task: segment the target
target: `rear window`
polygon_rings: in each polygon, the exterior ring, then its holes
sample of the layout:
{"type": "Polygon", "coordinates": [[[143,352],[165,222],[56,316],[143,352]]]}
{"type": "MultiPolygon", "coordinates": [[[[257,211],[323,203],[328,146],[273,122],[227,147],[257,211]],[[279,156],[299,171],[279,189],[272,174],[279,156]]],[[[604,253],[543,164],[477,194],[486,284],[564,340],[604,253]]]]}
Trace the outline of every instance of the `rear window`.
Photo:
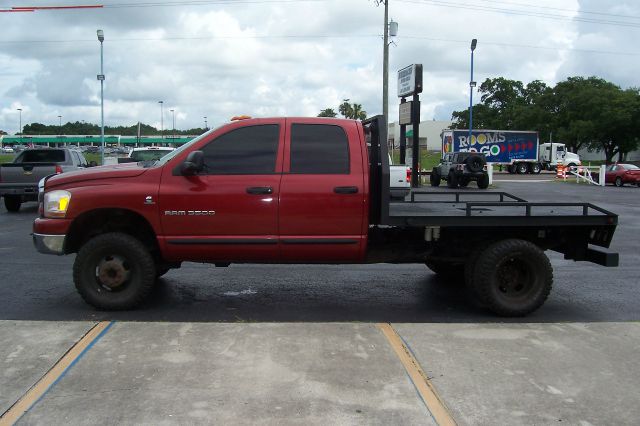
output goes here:
{"type": "Polygon", "coordinates": [[[16,162],[40,162],[44,163],[49,162],[65,162],[65,155],[64,151],[60,150],[30,150],[22,153],[16,160],[16,162]]]}
{"type": "Polygon", "coordinates": [[[293,124],[291,134],[291,161],[290,172],[296,174],[349,174],[349,149],[347,136],[342,127],[331,125],[299,124],[293,124]]]}

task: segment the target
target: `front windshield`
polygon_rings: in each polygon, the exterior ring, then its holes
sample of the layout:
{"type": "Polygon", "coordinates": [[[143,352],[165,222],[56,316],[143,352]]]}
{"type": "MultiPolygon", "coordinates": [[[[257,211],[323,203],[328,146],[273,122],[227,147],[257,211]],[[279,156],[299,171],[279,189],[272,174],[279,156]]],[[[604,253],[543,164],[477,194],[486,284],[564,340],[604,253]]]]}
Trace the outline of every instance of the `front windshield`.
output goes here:
{"type": "Polygon", "coordinates": [[[165,164],[172,159],[196,143],[201,140],[212,132],[216,130],[221,126],[210,130],[204,133],[188,142],[177,148],[173,151],[167,154],[158,160],[158,162],[154,164],[160,166],[165,164]]]}

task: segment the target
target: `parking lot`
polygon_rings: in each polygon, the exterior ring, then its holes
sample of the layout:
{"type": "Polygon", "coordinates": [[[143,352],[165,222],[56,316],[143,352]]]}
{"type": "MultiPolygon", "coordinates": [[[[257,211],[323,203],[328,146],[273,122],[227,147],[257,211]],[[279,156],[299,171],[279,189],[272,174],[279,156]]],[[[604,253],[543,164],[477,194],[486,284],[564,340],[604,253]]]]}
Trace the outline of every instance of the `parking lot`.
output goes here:
{"type": "Polygon", "coordinates": [[[32,202],[15,215],[0,207],[0,307],[0,358],[4,364],[0,382],[0,413],[7,411],[0,424],[18,419],[18,424],[201,424],[220,423],[243,424],[521,424],[636,424],[640,414],[637,385],[640,374],[635,362],[640,344],[640,289],[639,220],[640,188],[599,187],[558,182],[548,173],[535,178],[498,174],[491,190],[505,191],[533,201],[588,201],[621,215],[611,250],[620,252],[620,267],[609,269],[588,263],[567,262],[558,253],[548,253],[554,268],[554,288],[545,306],[527,318],[505,320],[492,316],[469,302],[459,287],[447,285],[422,265],[233,265],[227,268],[188,263],[162,277],[153,296],[139,310],[128,312],[99,312],[84,303],[74,290],[71,274],[72,257],[54,257],[37,254],[28,233],[37,208],[32,202]]]}

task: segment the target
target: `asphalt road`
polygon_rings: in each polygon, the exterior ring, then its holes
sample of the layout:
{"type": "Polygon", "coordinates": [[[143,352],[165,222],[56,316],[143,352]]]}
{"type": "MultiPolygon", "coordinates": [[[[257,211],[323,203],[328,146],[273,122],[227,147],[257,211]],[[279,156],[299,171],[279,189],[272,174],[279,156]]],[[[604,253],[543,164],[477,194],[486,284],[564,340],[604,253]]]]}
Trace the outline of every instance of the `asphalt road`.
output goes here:
{"type": "MultiPolygon", "coordinates": [[[[105,320],[199,322],[218,321],[233,322],[321,322],[471,323],[503,321],[473,306],[459,288],[443,283],[423,265],[235,265],[225,268],[189,263],[165,276],[150,299],[140,309],[129,312],[101,312],[84,303],[74,290],[71,271],[74,256],[57,257],[38,254],[30,243],[31,224],[37,213],[35,203],[27,203],[18,214],[8,214],[2,204],[0,213],[0,320],[105,320]]],[[[588,263],[565,261],[558,253],[549,253],[555,272],[555,284],[549,300],[541,309],[526,318],[509,322],[581,322],[636,321],[640,319],[640,277],[640,254],[638,250],[640,189],[635,187],[601,187],[554,182],[502,182],[497,179],[493,189],[509,192],[532,201],[588,201],[620,214],[620,223],[611,249],[621,253],[620,268],[606,268],[588,263]]]]}

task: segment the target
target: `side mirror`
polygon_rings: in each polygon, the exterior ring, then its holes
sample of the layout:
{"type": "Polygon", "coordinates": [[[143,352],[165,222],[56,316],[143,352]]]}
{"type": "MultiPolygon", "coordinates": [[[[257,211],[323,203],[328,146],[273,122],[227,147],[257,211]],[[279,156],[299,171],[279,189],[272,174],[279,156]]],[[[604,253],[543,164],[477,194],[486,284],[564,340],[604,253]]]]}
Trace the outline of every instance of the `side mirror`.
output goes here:
{"type": "Polygon", "coordinates": [[[189,153],[186,159],[181,166],[181,174],[185,176],[192,176],[197,174],[204,169],[204,155],[202,151],[194,151],[189,153]]]}
{"type": "Polygon", "coordinates": [[[96,167],[98,165],[96,161],[90,161],[88,165],[90,167],[96,167]]]}

